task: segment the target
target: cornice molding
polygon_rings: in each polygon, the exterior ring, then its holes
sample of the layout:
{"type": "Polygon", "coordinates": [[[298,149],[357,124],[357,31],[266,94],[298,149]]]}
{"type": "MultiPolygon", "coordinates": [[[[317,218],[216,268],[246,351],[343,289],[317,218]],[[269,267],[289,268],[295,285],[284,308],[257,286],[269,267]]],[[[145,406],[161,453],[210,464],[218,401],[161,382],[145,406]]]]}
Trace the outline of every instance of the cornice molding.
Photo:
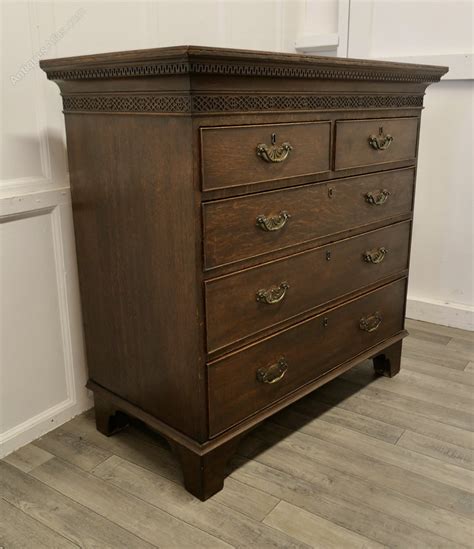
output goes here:
{"type": "Polygon", "coordinates": [[[75,80],[128,78],[179,75],[187,74],[283,78],[337,80],[349,80],[424,83],[440,81],[441,72],[433,72],[380,68],[375,67],[319,66],[297,65],[263,63],[255,64],[236,62],[163,62],[124,64],[115,64],[111,66],[91,66],[79,68],[66,68],[54,70],[43,65],[50,80],[75,80]]]}
{"type": "Polygon", "coordinates": [[[67,80],[107,79],[153,77],[179,75],[204,75],[276,78],[336,80],[346,80],[427,83],[439,81],[442,75],[448,71],[447,67],[428,65],[397,63],[384,61],[312,56],[299,54],[203,47],[199,46],[177,46],[173,47],[106,53],[40,61],[40,66],[47,74],[49,79],[58,81],[67,80]]]}
{"type": "Polygon", "coordinates": [[[323,110],[405,108],[421,108],[423,104],[423,94],[367,95],[363,94],[353,95],[305,95],[288,94],[284,95],[268,94],[264,95],[256,94],[232,95],[227,94],[165,95],[158,94],[138,95],[91,95],[63,95],[63,102],[64,112],[131,112],[154,113],[192,113],[271,111],[312,111],[323,110]]]}

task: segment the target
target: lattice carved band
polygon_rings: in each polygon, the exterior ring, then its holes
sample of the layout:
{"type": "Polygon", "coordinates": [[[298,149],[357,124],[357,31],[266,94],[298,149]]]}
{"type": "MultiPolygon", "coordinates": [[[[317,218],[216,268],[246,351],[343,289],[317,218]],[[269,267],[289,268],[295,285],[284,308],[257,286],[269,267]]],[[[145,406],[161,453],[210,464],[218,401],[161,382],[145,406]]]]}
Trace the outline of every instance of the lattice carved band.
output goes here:
{"type": "Polygon", "coordinates": [[[64,112],[90,111],[97,112],[145,112],[180,113],[278,111],[300,111],[323,110],[395,108],[421,108],[423,104],[423,95],[417,95],[195,95],[191,96],[181,95],[120,95],[116,96],[108,95],[88,95],[82,96],[72,95],[63,97],[64,112]]]}
{"type": "Polygon", "coordinates": [[[397,82],[434,82],[439,81],[440,75],[435,73],[421,72],[416,73],[403,71],[339,67],[313,67],[270,65],[261,64],[186,62],[174,62],[170,63],[150,63],[104,67],[94,67],[59,70],[47,70],[48,78],[52,80],[74,80],[137,77],[188,74],[202,74],[232,76],[270,77],[315,79],[344,80],[384,81],[397,82]]]}

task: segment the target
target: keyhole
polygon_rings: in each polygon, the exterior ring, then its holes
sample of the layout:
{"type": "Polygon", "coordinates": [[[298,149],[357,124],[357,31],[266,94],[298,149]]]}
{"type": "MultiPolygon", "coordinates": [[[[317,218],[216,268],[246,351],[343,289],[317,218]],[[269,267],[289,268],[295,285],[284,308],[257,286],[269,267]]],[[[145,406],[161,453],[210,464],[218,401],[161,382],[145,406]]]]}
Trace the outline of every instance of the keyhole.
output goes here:
{"type": "Polygon", "coordinates": [[[277,134],[273,133],[271,135],[271,144],[274,145],[275,145],[276,141],[276,135],[277,134]]]}
{"type": "Polygon", "coordinates": [[[382,136],[383,134],[383,127],[379,127],[379,135],[382,136]]]}
{"type": "Polygon", "coordinates": [[[329,261],[331,260],[331,253],[330,251],[326,251],[326,260],[329,261]]]}
{"type": "Polygon", "coordinates": [[[324,317],[323,320],[323,327],[327,327],[328,325],[328,317],[324,317]]]}
{"type": "Polygon", "coordinates": [[[335,189],[332,187],[331,186],[328,190],[328,194],[329,198],[333,198],[335,193],[335,189]]]}

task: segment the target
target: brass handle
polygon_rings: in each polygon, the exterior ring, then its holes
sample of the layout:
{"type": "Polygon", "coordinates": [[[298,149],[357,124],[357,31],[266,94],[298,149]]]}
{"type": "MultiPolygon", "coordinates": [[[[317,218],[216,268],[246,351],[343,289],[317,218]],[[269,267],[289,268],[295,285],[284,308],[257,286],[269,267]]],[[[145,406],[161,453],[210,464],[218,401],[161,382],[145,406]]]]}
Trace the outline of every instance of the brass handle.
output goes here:
{"type": "Polygon", "coordinates": [[[388,251],[385,247],[380,247],[380,248],[367,251],[363,253],[363,257],[364,261],[368,263],[377,264],[381,263],[384,259],[388,251]]]}
{"type": "Polygon", "coordinates": [[[289,213],[285,211],[281,211],[277,216],[267,218],[267,217],[263,215],[259,215],[256,219],[256,223],[258,227],[265,231],[276,231],[282,229],[285,225],[288,219],[291,217],[289,213]]]}
{"type": "Polygon", "coordinates": [[[361,318],[359,324],[360,329],[367,332],[373,332],[377,330],[381,324],[382,320],[382,315],[378,312],[376,312],[371,315],[366,316],[361,318]]]}
{"type": "Polygon", "coordinates": [[[271,145],[269,146],[263,143],[258,144],[256,148],[256,152],[257,156],[261,158],[265,161],[271,163],[276,163],[283,162],[287,158],[289,154],[293,149],[292,145],[288,142],[284,142],[282,145],[278,146],[276,144],[276,134],[272,132],[271,137],[271,145]]]}
{"type": "Polygon", "coordinates": [[[385,150],[389,148],[394,139],[389,133],[384,136],[383,127],[379,127],[379,136],[371,135],[368,139],[369,145],[376,150],[385,150]]]}
{"type": "Polygon", "coordinates": [[[367,192],[365,195],[365,199],[369,204],[374,205],[381,205],[385,203],[388,199],[391,193],[387,189],[383,189],[378,191],[367,192]]]}
{"type": "Polygon", "coordinates": [[[281,357],[277,363],[272,365],[267,368],[259,368],[256,373],[257,380],[262,383],[272,384],[277,382],[281,380],[284,376],[288,368],[288,365],[285,358],[281,357]]]}
{"type": "Polygon", "coordinates": [[[258,290],[256,294],[256,298],[258,302],[269,304],[275,304],[281,302],[284,298],[288,289],[289,289],[289,285],[287,282],[283,282],[278,286],[273,287],[267,290],[263,289],[258,290]]]}

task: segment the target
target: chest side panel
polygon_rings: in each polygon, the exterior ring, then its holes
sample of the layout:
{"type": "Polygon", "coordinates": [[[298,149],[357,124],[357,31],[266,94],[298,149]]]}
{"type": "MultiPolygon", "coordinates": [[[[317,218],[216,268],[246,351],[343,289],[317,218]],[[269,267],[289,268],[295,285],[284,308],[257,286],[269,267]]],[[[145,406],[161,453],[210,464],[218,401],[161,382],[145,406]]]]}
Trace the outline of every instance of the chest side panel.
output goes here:
{"type": "Polygon", "coordinates": [[[85,115],[74,114],[66,116],[69,160],[76,240],[89,372],[93,381],[186,434],[198,437],[204,430],[204,390],[202,344],[202,316],[198,298],[200,290],[196,272],[195,207],[192,167],[191,124],[189,117],[166,117],[99,114],[85,115]]]}

